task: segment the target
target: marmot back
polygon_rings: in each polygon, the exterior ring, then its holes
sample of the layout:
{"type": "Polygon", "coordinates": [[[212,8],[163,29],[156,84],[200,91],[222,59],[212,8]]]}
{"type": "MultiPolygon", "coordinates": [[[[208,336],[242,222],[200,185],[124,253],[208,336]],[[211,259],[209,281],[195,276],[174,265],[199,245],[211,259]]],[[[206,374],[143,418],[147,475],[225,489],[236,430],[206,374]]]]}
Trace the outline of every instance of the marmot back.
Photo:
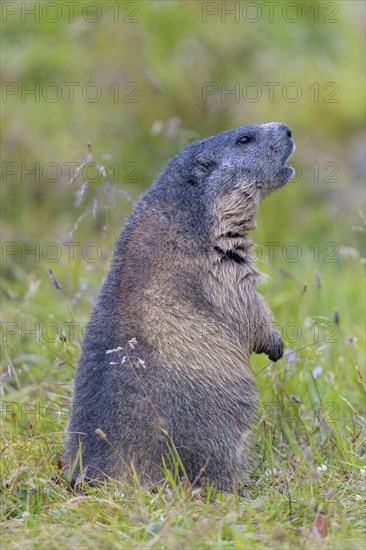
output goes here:
{"type": "Polygon", "coordinates": [[[254,287],[264,279],[254,265],[251,253],[253,245],[247,233],[256,227],[255,214],[261,199],[286,184],[294,170],[286,164],[295,147],[289,128],[283,124],[273,123],[237,128],[188,145],[170,161],[147,193],[142,196],[117,241],[113,261],[88,325],[76,377],[72,415],[69,423],[66,456],[70,477],[74,482],[80,473],[91,479],[106,477],[129,481],[134,470],[144,485],[154,484],[164,477],[162,456],[168,464],[173,450],[177,452],[191,482],[201,484],[203,477],[213,481],[219,490],[233,491],[246,473],[250,448],[250,435],[257,404],[257,395],[249,360],[252,352],[265,353],[276,362],[283,354],[283,341],[272,325],[270,309],[254,287]]]}

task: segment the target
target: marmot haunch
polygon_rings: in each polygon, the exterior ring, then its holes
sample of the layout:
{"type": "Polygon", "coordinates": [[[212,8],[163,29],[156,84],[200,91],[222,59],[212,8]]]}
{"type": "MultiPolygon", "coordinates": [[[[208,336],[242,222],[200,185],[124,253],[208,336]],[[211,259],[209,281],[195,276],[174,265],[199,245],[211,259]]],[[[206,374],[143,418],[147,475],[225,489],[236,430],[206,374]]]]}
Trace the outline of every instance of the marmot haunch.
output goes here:
{"type": "Polygon", "coordinates": [[[273,327],[269,307],[255,288],[263,279],[252,258],[253,244],[247,234],[256,227],[255,215],[261,199],[285,185],[295,172],[286,164],[295,147],[289,127],[279,122],[241,127],[186,145],[166,166],[152,186],[140,199],[117,241],[113,261],[88,325],[76,377],[72,413],[68,428],[66,455],[70,479],[74,482],[79,474],[88,479],[111,478],[128,482],[137,474],[142,485],[149,486],[163,479],[163,462],[169,465],[172,451],[176,452],[190,482],[198,484],[204,479],[211,480],[219,490],[234,491],[247,471],[251,430],[256,414],[257,394],[250,364],[251,352],[264,353],[275,362],[283,355],[283,339],[273,327]]]}

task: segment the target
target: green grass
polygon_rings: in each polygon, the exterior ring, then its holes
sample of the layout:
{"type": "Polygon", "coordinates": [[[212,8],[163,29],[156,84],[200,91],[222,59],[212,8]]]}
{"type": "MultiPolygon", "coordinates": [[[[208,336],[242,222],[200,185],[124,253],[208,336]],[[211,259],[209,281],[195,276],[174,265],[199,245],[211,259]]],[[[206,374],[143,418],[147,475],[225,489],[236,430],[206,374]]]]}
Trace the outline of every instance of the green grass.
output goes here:
{"type": "Polygon", "coordinates": [[[231,17],[223,25],[219,14],[203,24],[200,2],[139,2],[138,24],[115,24],[107,7],[99,24],[88,24],[82,19],[82,1],[75,11],[75,24],[63,18],[55,23],[10,17],[2,30],[3,82],[36,84],[75,82],[97,82],[104,92],[100,102],[89,103],[77,92],[74,101],[22,101],[19,94],[10,95],[2,105],[3,162],[16,163],[17,173],[3,177],[1,193],[3,248],[2,282],[1,459],[1,548],[8,549],[38,548],[295,549],[363,550],[365,538],[365,381],[365,228],[363,166],[363,90],[359,77],[363,69],[362,2],[339,2],[338,24],[322,24],[327,3],[321,3],[320,23],[314,23],[314,11],[303,6],[303,19],[294,25],[277,17],[276,24],[235,22],[231,17]],[[301,168],[301,177],[262,203],[253,239],[258,245],[258,267],[271,278],[261,290],[272,308],[289,355],[273,366],[262,356],[251,357],[261,399],[255,431],[249,482],[244,496],[193,492],[169,470],[164,484],[151,491],[115,484],[74,494],[62,479],[63,438],[71,401],[72,386],[84,328],[109,265],[114,241],[134,201],[168,160],[185,142],[240,125],[275,120],[290,124],[298,147],[294,160],[301,168]],[[228,89],[238,82],[280,82],[273,103],[263,98],[254,103],[212,96],[202,101],[202,85],[206,82],[225,83],[228,89]],[[70,184],[65,163],[85,158],[90,140],[93,159],[107,167],[107,174],[92,179],[80,204],[83,177],[70,184]],[[135,81],[139,88],[138,103],[116,102],[109,87],[135,81]],[[58,163],[64,170],[56,183],[48,173],[23,177],[20,167],[32,168],[35,163],[58,163]],[[285,102],[280,92],[287,82],[298,82],[304,94],[298,103],[285,102]],[[330,82],[338,84],[337,103],[325,103],[323,86],[330,82]],[[314,102],[313,83],[319,82],[320,100],[314,102]],[[47,269],[51,268],[61,288],[57,289],[47,269]],[[268,243],[276,243],[272,259],[268,243]],[[335,181],[328,179],[335,166],[335,181]],[[138,169],[131,180],[130,167],[138,169]]]}
{"type": "Polygon", "coordinates": [[[3,503],[2,544],[4,548],[57,548],[66,546],[70,548],[180,548],[363,548],[365,526],[362,511],[365,500],[365,421],[363,305],[357,297],[363,276],[363,267],[358,258],[339,258],[336,264],[315,264],[321,276],[322,288],[317,288],[309,255],[301,262],[289,265],[280,254],[275,263],[260,262],[272,276],[272,282],[262,289],[274,309],[288,348],[301,348],[294,357],[283,359],[275,365],[268,365],[264,356],[253,356],[252,365],[262,397],[258,413],[251,473],[246,497],[192,493],[168,474],[166,484],[152,493],[138,487],[108,486],[74,495],[62,480],[61,460],[63,432],[70,404],[71,382],[80,351],[80,327],[76,326],[73,338],[64,324],[75,319],[84,324],[97,289],[97,280],[107,263],[95,264],[77,302],[72,282],[85,278],[85,267],[81,261],[57,263],[57,277],[63,289],[57,290],[50,279],[36,267],[19,275],[22,284],[14,284],[7,291],[19,305],[15,313],[13,300],[5,304],[4,318],[14,313],[18,325],[34,329],[39,322],[39,338],[32,334],[7,335],[4,380],[7,393],[3,404],[4,438],[2,453],[3,503]],[[335,304],[341,316],[338,330],[332,319],[335,304]],[[308,281],[307,291],[303,293],[303,280],[308,281]],[[292,273],[290,280],[281,270],[292,273]]]}

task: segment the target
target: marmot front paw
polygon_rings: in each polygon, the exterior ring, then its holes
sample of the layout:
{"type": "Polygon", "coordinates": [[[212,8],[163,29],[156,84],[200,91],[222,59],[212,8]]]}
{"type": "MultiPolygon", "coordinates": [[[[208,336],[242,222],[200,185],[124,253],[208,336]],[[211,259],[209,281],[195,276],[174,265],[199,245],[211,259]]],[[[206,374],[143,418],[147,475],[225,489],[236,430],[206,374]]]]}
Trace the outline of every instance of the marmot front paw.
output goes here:
{"type": "Polygon", "coordinates": [[[280,334],[276,331],[272,334],[272,339],[267,354],[270,360],[274,362],[278,361],[283,356],[284,348],[284,343],[282,338],[280,334]]]}

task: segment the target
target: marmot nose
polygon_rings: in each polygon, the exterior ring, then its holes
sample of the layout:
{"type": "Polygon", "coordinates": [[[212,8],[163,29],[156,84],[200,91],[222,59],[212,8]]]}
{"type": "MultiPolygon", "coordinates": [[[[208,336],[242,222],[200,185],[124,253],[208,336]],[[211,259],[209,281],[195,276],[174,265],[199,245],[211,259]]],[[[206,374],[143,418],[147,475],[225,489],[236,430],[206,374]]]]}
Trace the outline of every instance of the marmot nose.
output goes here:
{"type": "Polygon", "coordinates": [[[286,125],[284,124],[280,124],[280,129],[286,132],[287,135],[290,139],[292,137],[292,133],[290,128],[286,125]]]}

